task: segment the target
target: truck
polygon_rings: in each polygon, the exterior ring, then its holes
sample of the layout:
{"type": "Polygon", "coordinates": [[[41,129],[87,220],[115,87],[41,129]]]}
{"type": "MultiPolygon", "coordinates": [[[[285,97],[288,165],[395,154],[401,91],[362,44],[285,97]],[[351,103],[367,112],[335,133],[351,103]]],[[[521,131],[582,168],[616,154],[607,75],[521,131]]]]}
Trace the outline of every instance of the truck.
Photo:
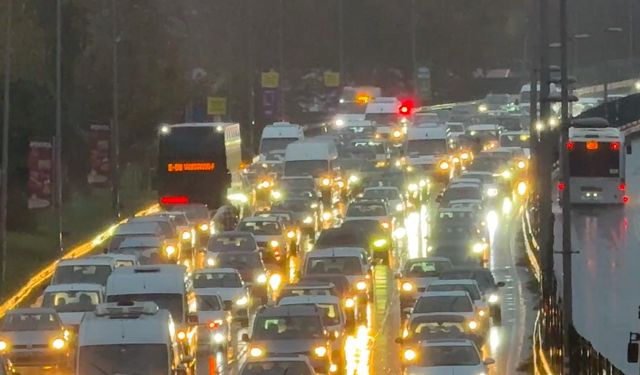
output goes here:
{"type": "Polygon", "coordinates": [[[187,123],[168,125],[162,125],[159,129],[157,177],[156,183],[160,204],[191,203],[198,203],[205,204],[211,208],[216,208],[223,204],[229,189],[234,189],[240,186],[240,169],[242,160],[241,147],[240,127],[238,123],[233,123],[211,122],[213,123],[187,123]]]}

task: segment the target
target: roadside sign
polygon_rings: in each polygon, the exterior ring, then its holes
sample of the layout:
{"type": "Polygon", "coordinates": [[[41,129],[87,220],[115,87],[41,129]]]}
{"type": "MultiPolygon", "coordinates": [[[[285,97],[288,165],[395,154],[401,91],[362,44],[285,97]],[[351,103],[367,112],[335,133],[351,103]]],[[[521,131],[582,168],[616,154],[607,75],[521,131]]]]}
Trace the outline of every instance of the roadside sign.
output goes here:
{"type": "Polygon", "coordinates": [[[263,72],[261,75],[261,84],[262,88],[278,88],[279,86],[279,73],[272,70],[268,72],[263,72]]]}
{"type": "Polygon", "coordinates": [[[207,115],[221,116],[226,115],[227,111],[227,97],[207,97],[207,115]]]}
{"type": "Polygon", "coordinates": [[[337,72],[329,71],[325,71],[324,74],[324,83],[325,87],[339,87],[340,85],[340,74],[337,72]]]}

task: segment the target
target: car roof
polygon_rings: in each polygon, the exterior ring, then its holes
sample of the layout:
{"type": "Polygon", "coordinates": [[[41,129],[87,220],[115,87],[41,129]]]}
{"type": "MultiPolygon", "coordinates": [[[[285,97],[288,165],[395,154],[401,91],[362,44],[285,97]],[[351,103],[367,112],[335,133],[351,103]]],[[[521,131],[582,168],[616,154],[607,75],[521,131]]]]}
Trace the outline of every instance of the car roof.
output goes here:
{"type": "Polygon", "coordinates": [[[414,258],[408,259],[407,258],[406,263],[415,262],[425,261],[440,262],[449,262],[450,264],[451,260],[449,258],[443,257],[420,257],[418,258],[414,258]]]}
{"type": "Polygon", "coordinates": [[[448,188],[446,189],[457,188],[479,188],[479,184],[464,182],[459,182],[461,183],[455,182],[446,187],[448,188]]]}
{"type": "Polygon", "coordinates": [[[253,233],[245,231],[225,231],[221,232],[216,232],[211,238],[220,237],[230,236],[235,237],[253,237],[253,233]]]}
{"type": "Polygon", "coordinates": [[[104,256],[92,256],[88,257],[84,257],[72,259],[62,259],[58,261],[57,266],[70,266],[77,265],[81,266],[90,265],[114,265],[115,261],[113,258],[104,256]]]}
{"type": "Polygon", "coordinates": [[[232,268],[220,268],[206,267],[208,268],[203,268],[193,271],[193,275],[200,274],[223,273],[238,274],[239,274],[239,270],[232,268]]]}
{"type": "Polygon", "coordinates": [[[476,347],[474,343],[470,340],[464,339],[443,339],[441,340],[424,340],[420,342],[420,345],[425,347],[436,346],[467,346],[476,347]]]}
{"type": "Polygon", "coordinates": [[[103,292],[105,287],[99,284],[81,283],[71,283],[69,284],[62,284],[50,285],[45,288],[44,292],[56,292],[77,291],[98,291],[103,292]]]}
{"type": "Polygon", "coordinates": [[[57,313],[55,309],[51,308],[37,307],[38,308],[19,308],[7,311],[6,315],[11,315],[16,314],[14,315],[29,314],[52,314],[57,315],[57,313]]]}
{"type": "Polygon", "coordinates": [[[257,312],[257,316],[266,317],[278,317],[295,315],[296,316],[311,316],[320,315],[319,311],[316,307],[307,305],[292,305],[288,306],[271,306],[265,307],[257,312]]]}
{"type": "Polygon", "coordinates": [[[477,281],[470,279],[451,279],[447,280],[435,280],[428,285],[434,285],[477,285],[477,281]]]}
{"type": "Polygon", "coordinates": [[[327,248],[313,250],[307,253],[306,257],[336,257],[359,256],[368,252],[365,249],[356,247],[331,247],[327,248]]]}
{"type": "Polygon", "coordinates": [[[301,296],[288,296],[281,298],[277,305],[281,305],[306,304],[317,303],[324,303],[339,304],[341,300],[337,297],[332,295],[305,295],[301,296]]]}
{"type": "Polygon", "coordinates": [[[118,248],[125,248],[146,247],[152,247],[161,246],[163,241],[160,237],[150,235],[148,236],[138,236],[125,238],[119,245],[118,248]]]}
{"type": "Polygon", "coordinates": [[[473,208],[469,207],[445,207],[438,209],[438,212],[466,212],[475,213],[475,211],[473,208]]]}
{"type": "Polygon", "coordinates": [[[420,314],[412,315],[409,319],[410,323],[417,322],[463,322],[467,318],[463,315],[459,314],[437,313],[430,313],[428,314],[420,314]]]}
{"type": "Polygon", "coordinates": [[[279,218],[272,216],[253,216],[251,217],[246,217],[242,219],[242,222],[278,222],[279,218]]]}
{"type": "Polygon", "coordinates": [[[399,189],[397,187],[393,186],[374,186],[370,187],[366,187],[364,190],[365,192],[369,190],[394,190],[399,191],[399,189]]]}
{"type": "Polygon", "coordinates": [[[427,292],[420,295],[420,298],[425,297],[445,297],[443,296],[459,297],[468,296],[468,293],[465,291],[440,291],[436,292],[430,291],[431,292],[427,292]]]}

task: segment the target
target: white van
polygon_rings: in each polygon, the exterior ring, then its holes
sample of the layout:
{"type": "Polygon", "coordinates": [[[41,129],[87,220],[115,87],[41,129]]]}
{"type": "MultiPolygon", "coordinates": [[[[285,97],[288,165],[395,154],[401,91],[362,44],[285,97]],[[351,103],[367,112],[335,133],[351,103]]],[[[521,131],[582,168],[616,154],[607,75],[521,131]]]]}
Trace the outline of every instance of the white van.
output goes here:
{"type": "Polygon", "coordinates": [[[284,176],[299,176],[310,175],[317,179],[331,174],[335,168],[335,163],[338,157],[338,154],[335,142],[327,139],[323,139],[317,140],[312,138],[292,143],[288,145],[285,153],[285,159],[284,176]]]}
{"type": "Polygon", "coordinates": [[[449,153],[449,138],[446,126],[425,126],[423,127],[412,127],[407,129],[407,134],[405,150],[408,164],[416,171],[435,172],[433,176],[450,176],[454,166],[450,160],[449,153]]]}
{"type": "Polygon", "coordinates": [[[43,298],[42,307],[52,308],[56,310],[60,319],[66,328],[76,330],[86,312],[94,311],[97,305],[103,302],[104,296],[104,286],[97,284],[67,284],[51,285],[46,288],[43,294],[43,298]]]}
{"type": "Polygon", "coordinates": [[[70,284],[93,284],[106,285],[109,276],[117,266],[116,261],[113,257],[103,256],[92,256],[73,259],[63,259],[57,262],[55,270],[50,285],[70,284]]]}
{"type": "Polygon", "coordinates": [[[304,133],[303,128],[299,125],[286,122],[276,122],[265,127],[262,132],[259,153],[262,154],[267,154],[278,151],[283,152],[285,151],[288,145],[296,141],[304,140],[304,133]]]}
{"type": "Polygon", "coordinates": [[[125,267],[116,269],[108,279],[106,289],[106,301],[123,303],[132,301],[143,302],[154,302],[162,308],[169,310],[176,324],[177,336],[183,355],[194,357],[197,346],[197,317],[196,313],[197,303],[191,280],[185,267],[180,265],[149,265],[151,266],[125,267]]]}
{"type": "Polygon", "coordinates": [[[396,97],[380,97],[375,99],[366,106],[365,115],[365,120],[369,120],[381,125],[396,125],[399,119],[398,112],[401,103],[396,97]]]}
{"type": "Polygon", "coordinates": [[[154,302],[125,302],[121,303],[108,303],[98,305],[95,312],[87,313],[80,324],[78,339],[78,350],[76,358],[75,373],[86,375],[125,374],[155,374],[178,375],[186,374],[186,364],[190,359],[181,356],[174,323],[169,312],[160,308],[154,302]]]}

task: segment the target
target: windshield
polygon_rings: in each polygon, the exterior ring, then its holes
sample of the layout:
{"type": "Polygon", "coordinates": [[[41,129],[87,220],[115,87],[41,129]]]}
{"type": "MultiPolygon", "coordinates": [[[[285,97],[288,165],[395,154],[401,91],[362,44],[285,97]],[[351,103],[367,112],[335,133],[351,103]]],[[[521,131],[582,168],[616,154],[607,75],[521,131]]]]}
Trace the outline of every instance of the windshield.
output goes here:
{"type": "Polygon", "coordinates": [[[398,115],[394,113],[366,113],[365,116],[365,120],[372,121],[378,124],[384,125],[396,123],[398,120],[398,115]]]}
{"type": "Polygon", "coordinates": [[[217,273],[196,273],[194,277],[194,288],[238,288],[242,287],[242,283],[240,278],[238,274],[234,273],[224,272],[219,272],[217,273]]]}
{"type": "Polygon", "coordinates": [[[472,173],[466,173],[461,176],[467,178],[465,177],[481,180],[483,184],[489,184],[494,182],[494,178],[492,174],[479,173],[475,173],[471,172],[472,173]]]}
{"type": "Polygon", "coordinates": [[[387,214],[385,206],[381,204],[351,204],[348,208],[346,215],[348,217],[373,217],[386,216],[387,214]]]}
{"type": "Polygon", "coordinates": [[[220,305],[220,301],[218,296],[212,295],[196,295],[197,307],[198,311],[218,311],[222,310],[222,306],[220,305]]]}
{"type": "Polygon", "coordinates": [[[169,311],[174,321],[181,323],[183,322],[183,306],[184,302],[182,294],[156,293],[149,293],[147,294],[133,294],[111,295],[107,296],[107,302],[128,302],[132,301],[141,302],[155,302],[160,309],[165,309],[169,311]]]}
{"type": "Polygon", "coordinates": [[[264,317],[258,316],[255,320],[252,339],[261,340],[303,339],[320,338],[324,337],[324,332],[322,324],[318,316],[294,316],[272,317],[264,317]]]}
{"type": "Polygon", "coordinates": [[[405,266],[405,277],[435,277],[439,276],[442,271],[446,270],[451,268],[451,264],[447,262],[437,261],[409,261],[405,266]]]}
{"type": "Polygon", "coordinates": [[[451,280],[468,279],[475,280],[481,290],[484,292],[489,289],[495,288],[495,281],[490,271],[484,271],[474,272],[466,271],[455,270],[451,271],[448,271],[442,275],[441,274],[441,279],[446,280],[451,280]]]}
{"type": "Polygon", "coordinates": [[[418,320],[411,322],[409,331],[412,338],[424,340],[427,339],[450,338],[462,337],[465,332],[465,328],[463,324],[459,322],[426,322],[418,320]]]}
{"type": "Polygon", "coordinates": [[[55,314],[45,313],[29,313],[19,314],[8,314],[4,319],[0,331],[46,331],[61,330],[61,325],[55,314]]]}
{"type": "Polygon", "coordinates": [[[223,268],[221,267],[234,268],[240,270],[250,268],[255,268],[260,266],[260,253],[236,253],[230,252],[228,253],[222,253],[217,256],[216,261],[217,266],[223,268]]]}
{"type": "Polygon", "coordinates": [[[482,194],[481,190],[475,187],[451,187],[446,190],[444,194],[443,201],[448,202],[459,200],[482,200],[482,194]]]}
{"type": "Polygon", "coordinates": [[[109,375],[116,374],[139,375],[164,375],[169,373],[169,364],[168,353],[170,349],[166,344],[120,344],[118,345],[110,345],[80,346],[78,356],[78,373],[85,375],[109,375]]]}
{"type": "Polygon", "coordinates": [[[301,212],[306,212],[311,210],[312,202],[311,200],[303,199],[289,199],[273,206],[274,209],[279,209],[298,213],[301,212]]]}
{"type": "Polygon", "coordinates": [[[341,246],[352,246],[357,247],[366,246],[366,239],[361,235],[350,231],[331,229],[322,231],[315,245],[316,248],[323,248],[341,246]]]}
{"type": "Polygon", "coordinates": [[[506,135],[502,134],[500,138],[500,147],[516,147],[529,148],[529,134],[512,134],[506,135]]]}
{"type": "Polygon", "coordinates": [[[395,189],[366,189],[364,193],[363,198],[368,199],[379,199],[396,200],[400,200],[399,192],[395,189]]]}
{"type": "Polygon", "coordinates": [[[286,150],[287,146],[291,143],[298,141],[298,138],[262,138],[260,148],[260,153],[265,154],[278,150],[282,151],[286,150]]]}
{"type": "Polygon", "coordinates": [[[54,308],[58,313],[67,312],[86,312],[95,310],[95,306],[101,302],[100,294],[95,291],[64,291],[62,292],[46,292],[43,297],[42,307],[54,308]]]}
{"type": "Polygon", "coordinates": [[[470,295],[471,299],[475,301],[481,298],[479,289],[475,285],[471,284],[456,284],[452,285],[430,285],[427,290],[429,292],[437,292],[460,291],[466,291],[470,295]]]}
{"type": "Polygon", "coordinates": [[[279,223],[275,221],[243,221],[238,225],[238,230],[252,233],[252,234],[260,236],[261,235],[282,235],[282,230],[279,223]]]}
{"type": "Polygon", "coordinates": [[[139,264],[144,265],[159,264],[166,263],[166,258],[163,256],[158,247],[130,247],[125,248],[120,248],[114,251],[110,251],[110,253],[113,253],[136,256],[139,264]]]}
{"type": "Polygon", "coordinates": [[[312,275],[317,274],[333,274],[356,275],[361,275],[363,272],[361,263],[359,257],[346,257],[334,256],[332,257],[315,258],[317,257],[308,258],[306,272],[306,274],[312,275]]]}
{"type": "Polygon", "coordinates": [[[451,132],[462,133],[464,133],[465,130],[463,125],[447,125],[447,129],[451,132]]]}
{"type": "Polygon", "coordinates": [[[57,267],[51,283],[51,285],[64,284],[72,284],[76,283],[95,284],[106,285],[107,278],[108,278],[112,271],[111,265],[64,265],[57,267]]]}
{"type": "Polygon", "coordinates": [[[321,177],[329,172],[329,164],[327,160],[304,160],[300,161],[285,161],[284,176],[303,176],[308,175],[317,178],[321,177]]]}
{"type": "Polygon", "coordinates": [[[210,221],[210,214],[208,209],[206,205],[193,204],[185,205],[175,206],[176,211],[180,211],[184,212],[187,217],[190,221],[210,221]]]}
{"type": "Polygon", "coordinates": [[[257,246],[253,236],[249,235],[227,235],[223,234],[221,235],[217,235],[211,238],[208,245],[208,251],[212,252],[231,251],[254,251],[257,246]]]}
{"type": "Polygon", "coordinates": [[[444,154],[448,152],[447,142],[446,139],[423,139],[419,140],[409,140],[407,143],[407,155],[440,155],[444,154]]]}
{"type": "Polygon", "coordinates": [[[590,143],[592,149],[588,150],[586,142],[575,142],[573,148],[569,153],[569,160],[570,164],[569,169],[572,177],[620,177],[620,162],[621,158],[620,145],[618,142],[618,149],[612,150],[610,143],[594,142],[590,143]]]}
{"type": "Polygon", "coordinates": [[[287,190],[291,189],[292,190],[296,189],[301,190],[315,190],[315,185],[314,180],[310,178],[285,178],[278,181],[278,185],[284,189],[287,190]]]}
{"type": "Polygon", "coordinates": [[[461,313],[466,312],[472,312],[474,311],[472,303],[467,296],[430,296],[428,297],[420,297],[416,303],[413,313],[429,313],[452,312],[457,312],[461,313]]]}
{"type": "Polygon", "coordinates": [[[421,352],[418,356],[419,366],[424,367],[453,366],[477,366],[481,364],[481,360],[477,351],[473,346],[427,346],[422,348],[421,352]]]}
{"type": "Polygon", "coordinates": [[[254,362],[249,362],[245,365],[239,375],[311,375],[311,372],[306,364],[302,361],[298,361],[268,360],[270,361],[254,362]]]}
{"type": "Polygon", "coordinates": [[[471,171],[479,171],[494,172],[502,166],[503,161],[494,157],[484,157],[480,156],[474,160],[472,164],[469,169],[471,171]]]}
{"type": "Polygon", "coordinates": [[[370,155],[379,154],[385,154],[385,148],[383,143],[374,141],[355,141],[351,143],[350,152],[353,154],[366,154],[370,155]]]}

